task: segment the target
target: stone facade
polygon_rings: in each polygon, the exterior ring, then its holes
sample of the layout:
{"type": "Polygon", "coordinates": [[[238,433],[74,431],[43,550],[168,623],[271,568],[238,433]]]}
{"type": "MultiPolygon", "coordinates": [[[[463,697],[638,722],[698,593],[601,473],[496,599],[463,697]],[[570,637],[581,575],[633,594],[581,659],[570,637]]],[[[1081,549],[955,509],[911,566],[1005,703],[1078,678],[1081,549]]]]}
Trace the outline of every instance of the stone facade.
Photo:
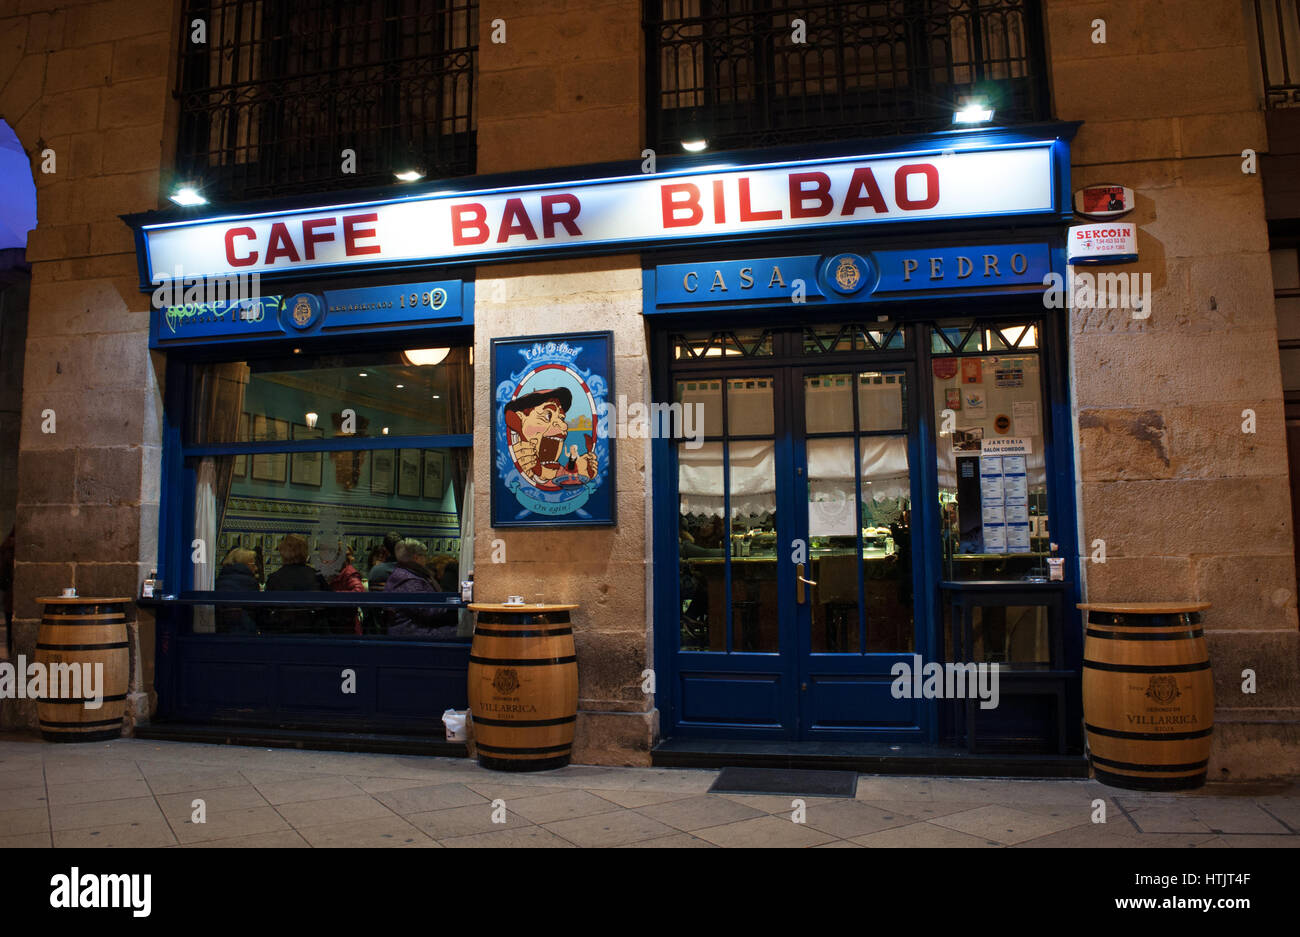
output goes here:
{"type": "MultiPolygon", "coordinates": [[[[493,602],[509,594],[545,593],[547,600],[579,603],[573,615],[580,684],[574,760],[590,763],[647,764],[656,729],[653,700],[641,691],[642,672],[651,665],[651,622],[648,582],[649,449],[645,440],[616,441],[617,527],[550,531],[490,528],[490,446],[475,446],[475,594],[493,602]],[[494,539],[504,546],[505,565],[492,563],[494,539]]],[[[532,170],[578,163],[639,159],[643,137],[643,46],[639,5],[622,2],[585,4],[580,16],[556,0],[503,5],[480,17],[478,169],[484,173],[532,170]],[[506,43],[491,42],[494,17],[506,20],[506,43]]],[[[492,338],[595,329],[614,332],[614,395],[626,394],[629,400],[649,400],[649,363],[643,322],[640,257],[633,254],[600,259],[533,262],[479,267],[475,303],[475,405],[479,431],[486,439],[491,408],[490,343],[492,338]]]]}
{"type": "Polygon", "coordinates": [[[1140,260],[1108,271],[1150,273],[1154,291],[1148,318],[1134,318],[1131,309],[1073,310],[1070,332],[1081,517],[1080,554],[1086,557],[1104,540],[1106,563],[1083,561],[1087,595],[1093,601],[1192,599],[1214,603],[1204,619],[1215,677],[1217,727],[1209,777],[1223,779],[1300,773],[1300,659],[1287,458],[1268,240],[1261,176],[1243,172],[1243,149],[1267,149],[1258,77],[1252,70],[1242,5],[1228,0],[1138,0],[1128,3],[1051,1],[1046,6],[1055,112],[1061,119],[1083,121],[1072,150],[1072,186],[1118,182],[1136,191],[1140,260]],[[1244,669],[1257,672],[1258,693],[1242,694],[1244,669]],[[1090,41],[1097,17],[1106,20],[1106,43],[1090,41]],[[1242,432],[1247,409],[1255,415],[1255,432],[1242,432]]]}
{"type": "MultiPolygon", "coordinates": [[[[1219,703],[1211,778],[1248,778],[1300,772],[1300,651],[1282,400],[1261,177],[1242,173],[1242,149],[1266,149],[1265,126],[1240,3],[1233,0],[1045,0],[1054,117],[1084,122],[1073,145],[1073,185],[1119,182],[1137,191],[1140,262],[1110,271],[1150,273],[1155,291],[1149,317],[1136,319],[1131,309],[1073,310],[1069,329],[1083,557],[1104,541],[1106,563],[1085,561],[1080,572],[1091,600],[1186,598],[1214,602],[1206,616],[1219,703]],[[1241,693],[1244,669],[1257,673],[1258,693],[1241,693]],[[1106,43],[1092,42],[1097,18],[1106,20],[1106,43]],[[1254,413],[1255,432],[1241,431],[1246,410],[1254,413]]],[[[17,15],[0,21],[0,111],[33,157],[49,147],[57,153],[57,172],[37,175],[39,227],[31,236],[32,289],[18,477],[17,649],[31,650],[40,612],[32,598],[74,584],[81,591],[133,594],[156,554],[161,364],[147,352],[147,297],[137,291],[132,240],[117,215],[159,207],[176,123],[168,94],[179,8],[170,0],[109,0],[87,3],[20,0],[17,15]],[[55,410],[57,432],[42,433],[41,413],[55,410]]],[[[653,703],[640,689],[643,670],[652,668],[648,450],[640,440],[621,440],[617,446],[618,526],[601,529],[521,532],[490,528],[488,445],[474,448],[476,581],[482,599],[514,592],[581,603],[574,621],[581,671],[577,761],[644,765],[658,730],[653,703]],[[503,545],[506,564],[491,562],[503,545]]],[[[530,0],[480,9],[477,170],[485,175],[639,157],[644,138],[644,51],[639,3],[530,0]],[[505,20],[506,43],[492,42],[496,18],[505,20]]],[[[638,254],[581,260],[546,260],[479,267],[476,296],[475,405],[481,421],[489,414],[491,338],[583,329],[611,329],[616,337],[616,393],[647,400],[649,370],[638,254]]],[[[146,718],[153,652],[147,619],[136,643],[133,713],[146,718]]],[[[33,725],[31,708],[8,701],[0,710],[3,724],[33,725]]]]}
{"type": "MultiPolygon", "coordinates": [[[[133,239],[118,215],[158,207],[164,152],[175,133],[168,111],[177,6],[170,0],[126,0],[56,4],[23,0],[16,15],[0,20],[0,111],[32,158],[37,190],[38,227],[30,234],[26,256],[32,268],[19,454],[15,580],[15,652],[31,656],[41,611],[35,599],[74,585],[82,595],[135,595],[156,554],[159,493],[161,360],[153,361],[147,348],[149,296],[139,293],[133,239]],[[46,150],[54,151],[54,172],[40,171],[46,150]]],[[[143,611],[131,630],[133,657],[127,722],[148,718],[153,658],[151,623],[143,611]]],[[[7,701],[0,709],[0,725],[35,725],[31,701],[7,701]]]]}

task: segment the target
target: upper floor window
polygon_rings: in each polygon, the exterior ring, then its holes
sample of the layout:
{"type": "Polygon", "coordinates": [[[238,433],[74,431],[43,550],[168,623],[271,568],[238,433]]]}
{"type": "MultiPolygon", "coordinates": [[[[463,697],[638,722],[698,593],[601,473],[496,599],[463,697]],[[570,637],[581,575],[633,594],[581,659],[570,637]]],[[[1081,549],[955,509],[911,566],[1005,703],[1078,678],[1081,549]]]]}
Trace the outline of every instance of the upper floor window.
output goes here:
{"type": "Polygon", "coordinates": [[[209,199],[234,200],[312,191],[393,184],[397,172],[414,171],[433,177],[472,174],[475,167],[474,79],[478,29],[478,0],[292,0],[185,0],[179,72],[180,130],[176,159],[177,181],[193,184],[209,199]],[[196,21],[201,21],[205,42],[196,42],[196,21]]]}
{"type": "Polygon", "coordinates": [[[953,112],[967,99],[981,99],[994,110],[997,124],[1037,121],[1049,117],[1042,21],[1039,0],[882,0],[878,2],[769,0],[646,0],[649,72],[649,143],[667,148],[695,138],[706,139],[711,149],[730,149],[834,139],[953,129],[953,112]]]}
{"type": "Polygon", "coordinates": [[[1249,6],[1248,28],[1253,28],[1258,46],[1258,61],[1263,80],[1266,106],[1272,108],[1300,106],[1300,7],[1295,0],[1252,0],[1249,6]]]}

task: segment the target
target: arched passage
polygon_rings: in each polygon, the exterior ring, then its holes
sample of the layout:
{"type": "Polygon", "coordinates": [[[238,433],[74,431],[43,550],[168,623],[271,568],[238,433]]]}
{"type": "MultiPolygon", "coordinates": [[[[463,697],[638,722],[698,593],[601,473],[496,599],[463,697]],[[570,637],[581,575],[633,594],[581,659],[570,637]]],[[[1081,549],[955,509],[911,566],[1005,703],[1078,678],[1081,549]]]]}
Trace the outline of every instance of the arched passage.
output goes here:
{"type": "Polygon", "coordinates": [[[11,533],[14,528],[17,496],[19,433],[22,409],[22,387],[30,280],[30,270],[25,257],[28,232],[36,226],[36,191],[28,158],[16,134],[6,121],[0,118],[0,591],[3,601],[6,655],[11,644],[9,624],[12,618],[14,543],[11,533]]]}

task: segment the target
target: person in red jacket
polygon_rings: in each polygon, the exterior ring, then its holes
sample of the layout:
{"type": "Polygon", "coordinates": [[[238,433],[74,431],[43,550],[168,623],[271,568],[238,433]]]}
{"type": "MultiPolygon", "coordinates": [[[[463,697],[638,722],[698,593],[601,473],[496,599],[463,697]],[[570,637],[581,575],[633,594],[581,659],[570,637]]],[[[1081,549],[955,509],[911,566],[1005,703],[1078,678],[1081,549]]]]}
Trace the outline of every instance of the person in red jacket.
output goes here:
{"type": "MultiPolygon", "coordinates": [[[[342,567],[333,575],[328,578],[328,585],[332,592],[366,592],[365,582],[354,565],[354,557],[352,548],[346,548],[342,567]]],[[[340,621],[344,630],[357,635],[362,635],[359,613],[356,609],[341,610],[340,621]]],[[[345,548],[340,543],[340,552],[345,548]]]]}

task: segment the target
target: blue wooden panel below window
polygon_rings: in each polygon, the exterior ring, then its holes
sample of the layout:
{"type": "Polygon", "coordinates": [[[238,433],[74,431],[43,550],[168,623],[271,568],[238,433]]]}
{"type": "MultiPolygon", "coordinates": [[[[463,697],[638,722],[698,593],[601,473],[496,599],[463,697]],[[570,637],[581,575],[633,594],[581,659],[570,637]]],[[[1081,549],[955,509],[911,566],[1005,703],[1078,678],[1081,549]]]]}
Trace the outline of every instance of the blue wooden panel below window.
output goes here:
{"type": "Polygon", "coordinates": [[[779,727],[781,720],[782,697],[781,676],[776,674],[682,673],[681,678],[683,720],[694,723],[734,724],[779,727]]]}

